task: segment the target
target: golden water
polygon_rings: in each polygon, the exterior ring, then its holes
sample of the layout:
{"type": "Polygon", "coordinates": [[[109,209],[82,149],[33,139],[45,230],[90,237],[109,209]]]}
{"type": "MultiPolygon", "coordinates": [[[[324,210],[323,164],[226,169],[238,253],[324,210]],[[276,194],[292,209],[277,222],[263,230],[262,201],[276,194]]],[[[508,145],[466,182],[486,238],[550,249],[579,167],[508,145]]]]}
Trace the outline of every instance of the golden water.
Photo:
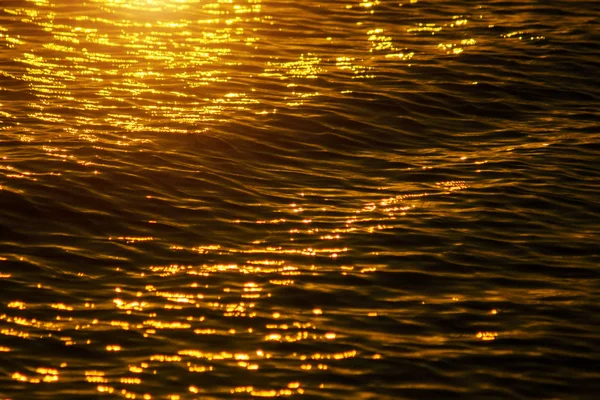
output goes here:
{"type": "Polygon", "coordinates": [[[0,4],[0,399],[194,399],[272,397],[377,399],[526,398],[592,399],[598,392],[598,304],[600,136],[599,6],[594,2],[487,1],[285,0],[3,0],[0,4]]]}

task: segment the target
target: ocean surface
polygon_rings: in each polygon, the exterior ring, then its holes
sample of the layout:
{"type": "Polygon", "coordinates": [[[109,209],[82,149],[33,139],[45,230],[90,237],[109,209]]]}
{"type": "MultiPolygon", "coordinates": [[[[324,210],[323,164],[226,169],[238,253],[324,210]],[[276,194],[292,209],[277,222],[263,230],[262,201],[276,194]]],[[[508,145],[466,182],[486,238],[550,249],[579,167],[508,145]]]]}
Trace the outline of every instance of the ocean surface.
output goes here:
{"type": "Polygon", "coordinates": [[[59,399],[244,399],[273,397],[307,399],[597,399],[600,392],[600,1],[466,0],[0,0],[0,400],[59,399]]]}

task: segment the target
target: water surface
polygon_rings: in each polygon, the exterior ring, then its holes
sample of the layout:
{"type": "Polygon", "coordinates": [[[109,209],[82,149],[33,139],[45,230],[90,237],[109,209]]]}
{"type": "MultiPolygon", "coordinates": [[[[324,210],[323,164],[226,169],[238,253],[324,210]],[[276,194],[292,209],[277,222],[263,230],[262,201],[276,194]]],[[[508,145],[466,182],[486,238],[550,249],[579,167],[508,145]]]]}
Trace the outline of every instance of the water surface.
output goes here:
{"type": "Polygon", "coordinates": [[[217,399],[267,397],[379,399],[578,399],[595,398],[599,390],[600,132],[600,5],[591,1],[543,1],[176,0],[2,0],[0,10],[0,397],[10,399],[217,399]]]}

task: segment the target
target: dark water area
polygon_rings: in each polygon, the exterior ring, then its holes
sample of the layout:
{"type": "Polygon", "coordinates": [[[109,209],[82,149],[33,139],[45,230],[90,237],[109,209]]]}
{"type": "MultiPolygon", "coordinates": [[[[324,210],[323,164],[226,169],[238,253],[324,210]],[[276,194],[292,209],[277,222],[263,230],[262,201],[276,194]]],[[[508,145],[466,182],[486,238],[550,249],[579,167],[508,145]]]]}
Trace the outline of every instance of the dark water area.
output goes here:
{"type": "Polygon", "coordinates": [[[322,399],[596,399],[600,390],[600,5],[594,1],[256,0],[1,0],[0,5],[0,399],[241,399],[267,397],[322,399]]]}

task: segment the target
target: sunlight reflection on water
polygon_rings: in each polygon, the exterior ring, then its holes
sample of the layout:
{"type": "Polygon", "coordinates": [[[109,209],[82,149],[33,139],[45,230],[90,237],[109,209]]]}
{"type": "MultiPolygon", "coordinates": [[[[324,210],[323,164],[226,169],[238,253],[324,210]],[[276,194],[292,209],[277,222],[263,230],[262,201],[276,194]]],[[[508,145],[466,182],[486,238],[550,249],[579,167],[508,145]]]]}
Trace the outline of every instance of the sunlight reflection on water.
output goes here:
{"type": "Polygon", "coordinates": [[[598,103],[597,58],[589,55],[594,42],[594,3],[541,5],[536,2],[366,1],[156,0],[21,0],[3,2],[0,14],[0,285],[0,395],[10,398],[84,398],[173,399],[250,397],[385,398],[527,397],[532,395],[582,398],[598,389],[597,376],[588,371],[598,326],[593,321],[597,280],[597,184],[598,103]]]}

